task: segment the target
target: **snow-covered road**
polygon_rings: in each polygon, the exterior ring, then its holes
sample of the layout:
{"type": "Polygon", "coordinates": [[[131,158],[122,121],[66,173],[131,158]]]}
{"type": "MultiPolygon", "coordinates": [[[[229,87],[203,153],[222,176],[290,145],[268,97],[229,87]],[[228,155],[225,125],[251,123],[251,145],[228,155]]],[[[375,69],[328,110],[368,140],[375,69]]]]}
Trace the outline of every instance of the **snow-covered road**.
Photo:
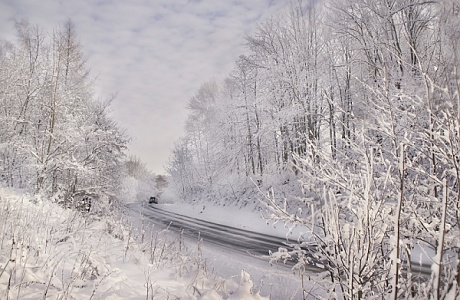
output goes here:
{"type": "MultiPolygon", "coordinates": [[[[203,252],[214,271],[220,276],[237,278],[242,270],[247,271],[251,276],[257,290],[259,288],[263,295],[270,295],[270,299],[288,299],[293,298],[297,299],[302,296],[301,285],[301,276],[292,272],[293,263],[283,264],[270,264],[268,257],[269,251],[275,251],[280,247],[286,247],[287,239],[283,238],[241,229],[178,214],[161,209],[160,206],[132,204],[126,206],[131,210],[141,214],[144,224],[149,223],[158,229],[169,228],[171,232],[182,233],[190,245],[196,244],[201,238],[203,246],[203,252]]],[[[319,270],[313,267],[309,270],[313,273],[319,270]]]]}
{"type": "MultiPolygon", "coordinates": [[[[254,257],[268,260],[268,253],[277,251],[279,247],[290,247],[287,245],[295,243],[295,241],[289,241],[285,238],[278,237],[256,232],[236,228],[220,224],[178,214],[164,210],[154,205],[149,205],[144,208],[143,215],[156,224],[160,224],[176,231],[180,231],[189,236],[195,238],[201,238],[204,242],[216,245],[228,250],[236,251],[254,257]]],[[[317,271],[317,268],[311,267],[312,272],[317,271]]],[[[293,267],[291,263],[286,267],[293,267]]]]}
{"type": "MultiPolygon", "coordinates": [[[[289,248],[287,244],[295,244],[294,239],[290,240],[280,234],[282,228],[274,228],[279,230],[273,230],[274,234],[267,234],[268,229],[261,225],[256,214],[250,215],[247,211],[231,211],[230,207],[226,213],[218,209],[207,207],[205,215],[203,212],[204,208],[195,212],[193,207],[182,207],[174,205],[154,205],[133,203],[126,206],[141,217],[143,223],[161,230],[168,228],[174,234],[181,233],[190,245],[196,245],[200,239],[206,257],[216,274],[225,278],[232,277],[237,278],[243,269],[251,275],[256,288],[261,291],[263,295],[268,296],[272,299],[281,299],[298,298],[302,296],[301,286],[314,290],[314,295],[322,294],[321,288],[310,282],[302,282],[301,276],[292,272],[293,262],[273,264],[269,264],[269,251],[275,252],[279,247],[289,248]],[[239,224],[239,228],[228,225],[232,223],[239,224]],[[242,220],[235,220],[243,214],[242,220]],[[176,209],[181,213],[175,213],[176,209]]],[[[419,247],[415,247],[413,255],[413,275],[420,280],[425,280],[430,273],[430,264],[425,265],[427,258],[426,254],[422,255],[419,247]]],[[[303,276],[304,279],[320,270],[312,266],[303,276]]]]}

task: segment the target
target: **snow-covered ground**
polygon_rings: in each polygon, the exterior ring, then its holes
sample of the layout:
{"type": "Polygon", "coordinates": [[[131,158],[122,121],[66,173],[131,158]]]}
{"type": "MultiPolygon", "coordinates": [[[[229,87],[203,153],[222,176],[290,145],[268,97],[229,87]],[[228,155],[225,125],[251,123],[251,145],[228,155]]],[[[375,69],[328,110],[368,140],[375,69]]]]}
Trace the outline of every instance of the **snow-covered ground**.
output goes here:
{"type": "Polygon", "coordinates": [[[78,212],[63,208],[44,199],[29,196],[0,188],[0,269],[0,299],[169,299],[173,298],[190,299],[261,299],[260,295],[252,289],[252,282],[248,273],[241,271],[238,277],[232,278],[218,277],[208,270],[199,245],[195,248],[185,247],[181,241],[169,238],[164,232],[151,233],[152,239],[143,239],[121,219],[98,216],[84,216],[78,212]]]}
{"type": "MultiPolygon", "coordinates": [[[[217,249],[197,241],[185,241],[163,230],[143,230],[134,222],[135,227],[128,226],[134,216],[124,216],[120,218],[93,215],[85,216],[78,212],[63,208],[47,200],[0,188],[0,269],[0,299],[169,299],[173,298],[190,299],[260,299],[264,296],[274,299],[288,299],[300,295],[302,286],[317,296],[323,288],[308,280],[308,276],[299,277],[283,266],[270,266],[267,261],[254,259],[248,256],[217,249]]],[[[282,224],[274,225],[261,217],[261,211],[218,206],[197,206],[182,204],[159,204],[164,209],[249,230],[285,236],[287,231],[282,224]]],[[[301,232],[301,227],[294,230],[301,232]]]]}

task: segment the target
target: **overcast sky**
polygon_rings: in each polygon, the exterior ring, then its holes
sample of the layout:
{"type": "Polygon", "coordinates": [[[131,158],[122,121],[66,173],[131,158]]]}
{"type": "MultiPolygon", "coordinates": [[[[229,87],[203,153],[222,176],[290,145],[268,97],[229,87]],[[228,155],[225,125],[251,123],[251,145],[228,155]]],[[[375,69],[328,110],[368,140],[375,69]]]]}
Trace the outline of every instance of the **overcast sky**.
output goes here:
{"type": "Polygon", "coordinates": [[[221,78],[229,73],[236,58],[244,52],[244,37],[254,32],[259,23],[288,5],[289,0],[93,0],[0,0],[0,38],[16,42],[14,20],[25,18],[49,32],[70,18],[74,23],[93,76],[97,76],[97,90],[100,97],[107,98],[116,93],[117,97],[112,106],[111,115],[132,139],[130,153],[138,157],[155,173],[164,173],[173,144],[184,135],[184,127],[187,114],[186,104],[203,82],[221,78]]]}

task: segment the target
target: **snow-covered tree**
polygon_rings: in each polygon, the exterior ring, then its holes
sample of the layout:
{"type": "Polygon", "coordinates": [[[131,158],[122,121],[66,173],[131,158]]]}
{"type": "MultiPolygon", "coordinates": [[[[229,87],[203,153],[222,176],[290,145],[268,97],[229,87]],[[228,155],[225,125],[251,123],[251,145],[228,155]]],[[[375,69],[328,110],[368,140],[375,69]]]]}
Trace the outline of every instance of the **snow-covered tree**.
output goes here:
{"type": "Polygon", "coordinates": [[[54,31],[50,38],[37,27],[32,27],[25,21],[16,24],[18,35],[18,44],[5,43],[2,48],[0,82],[2,86],[0,96],[2,105],[1,118],[4,125],[0,130],[0,157],[2,181],[9,186],[27,189],[36,193],[43,193],[54,196],[55,200],[71,206],[78,206],[82,198],[102,199],[116,192],[127,139],[112,120],[108,117],[106,110],[110,102],[102,103],[96,99],[83,54],[73,23],[70,20],[54,31]]]}
{"type": "MultiPolygon", "coordinates": [[[[173,152],[170,173],[173,182],[178,182],[184,197],[218,189],[219,176],[235,183],[252,178],[263,192],[270,186],[274,192],[293,178],[300,181],[305,196],[286,195],[281,198],[273,192],[267,197],[274,219],[302,224],[310,228],[304,243],[309,243],[310,254],[300,247],[291,254],[300,259],[298,267],[303,263],[322,262],[336,289],[330,289],[339,298],[425,298],[442,299],[458,297],[460,280],[459,183],[458,157],[459,139],[459,5],[456,1],[390,0],[379,1],[361,0],[331,0],[327,1],[298,1],[285,11],[263,22],[254,35],[247,38],[248,53],[238,59],[232,72],[212,95],[212,117],[197,118],[196,111],[192,112],[189,135],[173,152]],[[420,249],[435,253],[428,261],[432,271],[430,280],[417,280],[416,275],[420,249]]],[[[242,190],[248,186],[235,184],[242,190]]]]}
{"type": "Polygon", "coordinates": [[[315,155],[298,156],[297,166],[302,174],[301,180],[307,196],[293,206],[310,211],[307,218],[284,208],[271,199],[274,217],[303,224],[311,228],[311,240],[317,250],[309,253],[299,248],[295,255],[306,255],[304,262],[311,262],[310,257],[322,262],[337,286],[341,297],[352,298],[388,297],[395,299],[416,297],[442,299],[458,296],[458,211],[458,132],[458,96],[455,51],[452,46],[457,44],[444,34],[459,30],[449,24],[456,23],[455,5],[420,1],[386,1],[379,3],[368,1],[346,1],[334,7],[336,42],[354,50],[348,54],[345,77],[353,109],[349,119],[336,119],[335,123],[347,128],[350,121],[352,132],[337,137],[337,145],[344,145],[332,152],[324,143],[314,143],[315,155]],[[413,249],[432,250],[435,254],[428,263],[432,268],[431,278],[428,282],[416,280],[417,266],[420,259],[413,249]]]}

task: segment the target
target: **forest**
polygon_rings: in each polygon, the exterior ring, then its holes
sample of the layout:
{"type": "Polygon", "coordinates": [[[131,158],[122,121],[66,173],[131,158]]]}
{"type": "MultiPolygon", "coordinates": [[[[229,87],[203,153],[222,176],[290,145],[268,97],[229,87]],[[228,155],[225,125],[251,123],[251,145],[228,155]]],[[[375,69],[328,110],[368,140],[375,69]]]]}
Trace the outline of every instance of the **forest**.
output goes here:
{"type": "Polygon", "coordinates": [[[119,189],[128,139],[108,115],[107,108],[110,104],[110,100],[97,99],[94,87],[94,79],[90,76],[74,25],[70,20],[49,34],[37,26],[32,26],[25,20],[16,23],[18,43],[4,42],[0,50],[0,119],[2,125],[0,129],[0,180],[6,187],[24,190],[32,194],[43,195],[64,206],[90,211],[91,205],[99,205],[101,209],[114,201],[119,189]]]}
{"type": "Polygon", "coordinates": [[[201,198],[215,199],[222,204],[246,205],[247,199],[240,197],[248,189],[253,189],[269,211],[273,220],[306,226],[308,230],[293,252],[282,248],[274,257],[281,258],[298,257],[297,271],[313,260],[324,262],[324,271],[316,280],[326,280],[330,298],[337,298],[337,290],[346,299],[460,299],[460,162],[459,158],[460,92],[460,3],[456,0],[330,0],[326,1],[294,1],[288,10],[265,20],[254,33],[246,38],[246,53],[238,58],[230,74],[222,74],[223,80],[204,83],[188,103],[189,115],[186,124],[186,136],[175,144],[168,169],[172,186],[186,202],[201,198]],[[414,264],[422,260],[416,250],[433,252],[428,267],[432,272],[421,279],[416,276],[414,264]],[[277,193],[286,186],[295,186],[302,194],[277,193]],[[308,246],[316,249],[313,253],[305,251],[308,246]]]}

